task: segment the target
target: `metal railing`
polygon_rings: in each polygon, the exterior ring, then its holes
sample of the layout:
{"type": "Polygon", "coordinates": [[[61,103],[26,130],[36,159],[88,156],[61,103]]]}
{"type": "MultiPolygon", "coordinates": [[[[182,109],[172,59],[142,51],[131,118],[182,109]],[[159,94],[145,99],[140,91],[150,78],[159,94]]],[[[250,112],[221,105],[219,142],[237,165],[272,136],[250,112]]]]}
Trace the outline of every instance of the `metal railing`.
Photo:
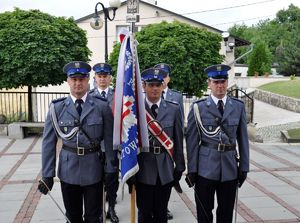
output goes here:
{"type": "MultiPolygon", "coordinates": [[[[4,115],[8,121],[5,122],[24,121],[28,121],[28,92],[0,92],[0,115],[4,115]]],[[[70,92],[33,92],[31,97],[33,106],[33,122],[45,122],[46,117],[48,110],[50,102],[55,99],[68,96],[70,92]]],[[[248,121],[253,121],[253,99],[242,90],[240,89],[232,89],[234,90],[229,90],[228,94],[234,97],[239,98],[245,102],[246,110],[248,121]]],[[[191,96],[183,93],[183,99],[185,119],[185,123],[187,122],[187,118],[191,104],[195,101],[200,99],[195,96],[191,96]]],[[[202,96],[206,97],[207,95],[202,96]]]]}
{"type": "MultiPolygon", "coordinates": [[[[0,115],[5,116],[6,122],[23,121],[28,121],[28,92],[0,92],[0,115]]],[[[33,109],[33,122],[44,122],[47,114],[49,105],[52,100],[69,95],[69,92],[32,92],[31,95],[33,109]]]]}

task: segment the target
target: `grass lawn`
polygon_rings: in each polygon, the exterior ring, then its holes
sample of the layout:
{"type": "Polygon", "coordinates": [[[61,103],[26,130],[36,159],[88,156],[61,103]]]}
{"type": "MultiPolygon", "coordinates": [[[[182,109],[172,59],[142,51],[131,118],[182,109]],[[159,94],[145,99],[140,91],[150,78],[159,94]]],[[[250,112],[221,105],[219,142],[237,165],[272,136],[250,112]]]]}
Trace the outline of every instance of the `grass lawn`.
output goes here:
{"type": "Polygon", "coordinates": [[[267,84],[260,86],[259,89],[267,91],[286,96],[295,98],[300,99],[300,80],[299,78],[295,80],[284,81],[280,81],[267,84]]]}
{"type": "Polygon", "coordinates": [[[291,129],[289,130],[288,131],[288,135],[292,138],[296,138],[300,139],[300,129],[291,129]]]}

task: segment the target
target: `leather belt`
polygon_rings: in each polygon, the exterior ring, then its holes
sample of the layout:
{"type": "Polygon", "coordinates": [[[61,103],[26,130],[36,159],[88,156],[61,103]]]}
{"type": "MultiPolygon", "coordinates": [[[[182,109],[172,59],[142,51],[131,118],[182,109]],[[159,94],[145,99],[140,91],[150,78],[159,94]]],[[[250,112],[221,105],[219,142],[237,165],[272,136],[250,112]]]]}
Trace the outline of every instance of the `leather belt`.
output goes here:
{"type": "Polygon", "coordinates": [[[83,147],[79,147],[75,148],[67,146],[63,144],[62,149],[75,153],[80,156],[81,156],[92,153],[97,152],[102,148],[100,146],[88,148],[83,147]]]}
{"type": "Polygon", "coordinates": [[[205,142],[203,142],[200,144],[211,149],[214,149],[220,152],[232,151],[236,150],[236,145],[234,144],[220,144],[222,143],[216,144],[205,142]]]}
{"type": "Polygon", "coordinates": [[[158,155],[162,153],[166,152],[164,147],[160,146],[152,146],[149,148],[149,152],[154,153],[152,154],[158,155]]]}

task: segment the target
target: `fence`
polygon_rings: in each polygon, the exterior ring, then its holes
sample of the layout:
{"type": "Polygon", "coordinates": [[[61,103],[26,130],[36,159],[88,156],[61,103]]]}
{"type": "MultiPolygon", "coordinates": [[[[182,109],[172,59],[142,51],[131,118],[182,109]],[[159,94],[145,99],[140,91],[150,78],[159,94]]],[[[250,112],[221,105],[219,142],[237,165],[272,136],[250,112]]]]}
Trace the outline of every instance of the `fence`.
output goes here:
{"type": "MultiPolygon", "coordinates": [[[[0,115],[4,115],[7,119],[6,122],[23,121],[28,121],[28,92],[0,92],[0,115]]],[[[46,117],[48,110],[49,105],[52,100],[62,97],[66,97],[70,94],[67,92],[32,92],[33,116],[33,122],[45,122],[46,117]]],[[[243,91],[239,89],[233,89],[228,92],[228,94],[235,97],[240,98],[245,102],[248,121],[253,121],[253,99],[249,96],[243,91]]],[[[190,96],[183,93],[183,99],[185,118],[185,123],[186,125],[188,113],[191,105],[194,101],[200,99],[195,96],[190,96]]]]}
{"type": "MultiPolygon", "coordinates": [[[[6,118],[6,122],[21,121],[28,121],[28,92],[0,92],[0,115],[2,115],[2,119],[6,118]]],[[[69,92],[33,92],[31,97],[33,106],[33,122],[44,122],[47,114],[49,105],[52,100],[69,95],[69,92]]]]}

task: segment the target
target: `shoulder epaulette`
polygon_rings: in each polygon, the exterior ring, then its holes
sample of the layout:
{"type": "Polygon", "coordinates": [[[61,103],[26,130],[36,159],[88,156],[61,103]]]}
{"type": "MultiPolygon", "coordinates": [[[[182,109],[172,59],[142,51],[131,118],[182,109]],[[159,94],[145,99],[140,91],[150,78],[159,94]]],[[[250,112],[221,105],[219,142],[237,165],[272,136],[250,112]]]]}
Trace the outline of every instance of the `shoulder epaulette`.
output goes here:
{"type": "Polygon", "coordinates": [[[176,101],[172,101],[164,99],[165,101],[172,104],[179,105],[176,101]]]}
{"type": "Polygon", "coordinates": [[[180,91],[173,89],[171,89],[172,91],[177,93],[182,94],[180,91]]]}
{"type": "Polygon", "coordinates": [[[102,97],[98,95],[93,95],[93,97],[101,100],[107,102],[107,99],[102,97]]]}
{"type": "Polygon", "coordinates": [[[52,103],[56,103],[64,100],[68,97],[63,97],[61,98],[60,98],[52,100],[52,103]]]}
{"type": "Polygon", "coordinates": [[[89,94],[94,93],[95,89],[96,88],[94,88],[90,90],[89,93],[89,94]]]}
{"type": "Polygon", "coordinates": [[[203,97],[205,98],[202,98],[193,102],[194,103],[203,102],[201,101],[206,101],[207,99],[207,97],[203,97]]]}

